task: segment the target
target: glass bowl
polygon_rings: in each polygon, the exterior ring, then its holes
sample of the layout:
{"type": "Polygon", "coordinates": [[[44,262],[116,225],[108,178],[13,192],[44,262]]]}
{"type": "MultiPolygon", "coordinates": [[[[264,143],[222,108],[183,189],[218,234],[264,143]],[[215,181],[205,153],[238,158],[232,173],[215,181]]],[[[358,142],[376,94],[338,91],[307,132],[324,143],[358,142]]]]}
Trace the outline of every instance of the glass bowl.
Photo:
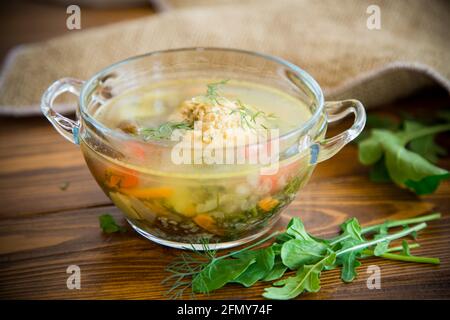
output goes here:
{"type": "MultiPolygon", "coordinates": [[[[279,58],[258,53],[231,49],[209,48],[187,48],[154,52],[130,58],[107,67],[85,81],[69,78],[58,80],[49,87],[42,97],[41,110],[59,133],[68,140],[80,146],[89,169],[103,191],[122,212],[132,227],[143,236],[162,245],[178,248],[195,248],[201,250],[203,243],[208,242],[211,249],[223,249],[243,244],[259,237],[269,230],[278,220],[283,209],[291,203],[300,189],[305,186],[317,164],[331,157],[349,142],[359,135],[365,124],[365,112],[361,103],[356,100],[325,102],[321,88],[309,74],[291,63],[279,58]],[[113,99],[140,87],[184,79],[205,79],[228,79],[247,82],[281,91],[308,109],[311,115],[296,127],[270,140],[270,146],[276,145],[277,153],[270,163],[186,164],[173,162],[174,141],[147,141],[106,126],[93,116],[95,111],[113,99]],[[54,99],[66,91],[79,97],[76,119],[71,120],[53,110],[54,99]],[[343,118],[354,113],[354,123],[349,129],[331,138],[324,138],[328,124],[343,118]]],[[[246,152],[260,148],[262,143],[244,145],[246,152]]],[[[132,109],[122,116],[130,119],[140,112],[132,109]]],[[[287,112],[281,104],[276,107],[278,113],[287,112]]]]}

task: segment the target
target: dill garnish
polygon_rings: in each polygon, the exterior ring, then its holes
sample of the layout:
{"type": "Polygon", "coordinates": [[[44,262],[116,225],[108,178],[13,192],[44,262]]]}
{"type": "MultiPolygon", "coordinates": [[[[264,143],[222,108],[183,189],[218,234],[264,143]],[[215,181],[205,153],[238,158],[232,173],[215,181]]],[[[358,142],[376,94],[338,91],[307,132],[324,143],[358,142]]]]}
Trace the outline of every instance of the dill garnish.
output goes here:
{"type": "MultiPolygon", "coordinates": [[[[246,125],[249,129],[254,129],[257,122],[258,117],[262,118],[266,121],[272,119],[274,119],[276,116],[271,113],[266,113],[260,110],[253,111],[253,110],[248,107],[243,103],[239,100],[236,100],[237,105],[238,103],[238,108],[234,109],[230,112],[230,116],[232,114],[238,113],[240,117],[242,125],[246,125]]],[[[267,126],[261,123],[260,126],[265,129],[267,130],[267,126]]]]}
{"type": "Polygon", "coordinates": [[[229,80],[227,79],[228,80],[223,80],[213,83],[211,83],[207,84],[207,91],[205,96],[211,101],[215,102],[218,104],[220,104],[218,100],[220,97],[218,93],[218,88],[222,85],[226,84],[229,80]]]}
{"type": "Polygon", "coordinates": [[[216,257],[216,250],[211,250],[206,239],[201,239],[202,251],[197,250],[192,244],[191,248],[193,253],[182,252],[180,256],[166,267],[166,271],[172,273],[162,281],[162,284],[169,284],[170,286],[165,295],[171,299],[177,299],[181,298],[187,289],[191,289],[191,296],[193,297],[196,295],[192,289],[192,279],[209,265],[216,257]]]}
{"type": "Polygon", "coordinates": [[[155,128],[145,128],[141,129],[139,133],[143,136],[145,140],[153,139],[162,140],[166,140],[171,138],[172,134],[175,130],[189,130],[193,129],[193,124],[185,121],[180,122],[166,122],[155,128]]]}
{"type": "Polygon", "coordinates": [[[195,292],[199,292],[208,293],[222,286],[239,275],[234,272],[224,273],[222,269],[224,267],[227,269],[231,268],[240,273],[246,269],[255,260],[238,256],[241,254],[264,243],[280,234],[280,232],[276,231],[264,238],[244,248],[224,255],[218,256],[216,250],[211,249],[207,240],[201,240],[202,251],[197,250],[193,245],[191,248],[193,253],[188,253],[184,252],[165,269],[172,274],[162,280],[162,284],[171,285],[166,294],[169,298],[174,299],[181,298],[187,289],[191,289],[191,296],[195,296],[195,292]],[[240,268],[245,269],[240,272],[240,268]],[[220,275],[215,273],[219,271],[220,275]]]}

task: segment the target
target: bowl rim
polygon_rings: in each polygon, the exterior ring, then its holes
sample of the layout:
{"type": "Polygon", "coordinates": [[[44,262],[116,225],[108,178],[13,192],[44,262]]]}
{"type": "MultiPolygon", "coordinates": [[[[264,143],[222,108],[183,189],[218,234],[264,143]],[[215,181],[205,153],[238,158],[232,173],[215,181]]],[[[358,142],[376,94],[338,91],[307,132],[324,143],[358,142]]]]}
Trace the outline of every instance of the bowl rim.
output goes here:
{"type": "MultiPolygon", "coordinates": [[[[322,89],[314,78],[308,73],[296,65],[280,57],[254,51],[232,48],[210,47],[182,47],[184,48],[167,49],[154,51],[139,55],[133,56],[123,60],[114,63],[102,69],[85,81],[80,91],[79,102],[79,107],[81,118],[104,133],[120,140],[134,140],[142,142],[142,139],[105,126],[86,111],[88,90],[96,82],[114,69],[133,61],[161,54],[192,51],[190,52],[216,51],[231,52],[262,58],[280,65],[287,68],[299,77],[308,87],[314,95],[317,106],[311,117],[301,125],[277,137],[279,141],[285,140],[300,133],[308,132],[317,122],[323,112],[324,106],[324,97],[322,89]]],[[[172,145],[179,141],[163,140],[146,140],[145,142],[149,144],[166,145],[172,145]]]]}

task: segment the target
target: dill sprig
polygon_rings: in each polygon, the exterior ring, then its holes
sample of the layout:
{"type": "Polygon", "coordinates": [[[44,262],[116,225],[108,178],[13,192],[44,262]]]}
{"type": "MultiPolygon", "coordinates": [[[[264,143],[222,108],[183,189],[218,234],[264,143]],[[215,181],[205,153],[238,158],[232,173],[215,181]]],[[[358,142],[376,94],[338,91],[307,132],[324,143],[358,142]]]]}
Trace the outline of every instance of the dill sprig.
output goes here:
{"type": "Polygon", "coordinates": [[[207,84],[207,91],[205,96],[211,101],[215,102],[216,104],[220,104],[219,99],[220,98],[218,91],[219,87],[225,84],[230,80],[228,79],[224,80],[223,80],[216,82],[207,84]]]}
{"type": "MultiPolygon", "coordinates": [[[[249,129],[255,129],[255,125],[257,124],[257,119],[258,117],[262,118],[266,121],[276,118],[275,114],[270,113],[266,113],[260,110],[254,111],[247,106],[239,100],[236,101],[238,108],[231,110],[230,115],[233,114],[238,113],[240,117],[241,123],[242,125],[246,125],[249,129]]],[[[260,126],[267,130],[267,126],[261,123],[260,126]]]]}
{"type": "Polygon", "coordinates": [[[142,135],[145,140],[153,139],[160,140],[166,140],[170,138],[175,130],[189,130],[193,129],[193,124],[186,121],[178,122],[170,122],[170,121],[162,124],[155,128],[144,128],[139,131],[140,135],[142,135]]]}
{"type": "Polygon", "coordinates": [[[216,259],[216,250],[212,250],[209,246],[208,239],[201,239],[200,242],[202,247],[201,251],[191,244],[192,253],[188,253],[184,252],[176,259],[166,267],[166,272],[172,273],[162,281],[162,284],[170,284],[170,287],[165,294],[169,299],[177,299],[181,298],[187,289],[191,289],[190,295],[194,298],[195,294],[192,288],[192,279],[206,268],[210,263],[216,259]]]}
{"type": "Polygon", "coordinates": [[[162,284],[170,285],[170,288],[166,291],[166,296],[172,299],[177,299],[182,297],[186,290],[191,289],[191,297],[195,296],[192,286],[194,279],[217,262],[228,258],[231,259],[239,254],[254,248],[279,235],[282,232],[276,231],[262,239],[248,246],[238,250],[230,252],[221,256],[217,256],[217,250],[212,250],[207,239],[203,239],[200,241],[202,249],[200,250],[196,249],[194,245],[191,245],[191,253],[184,252],[176,259],[166,267],[166,271],[172,273],[162,281],[162,284]]]}

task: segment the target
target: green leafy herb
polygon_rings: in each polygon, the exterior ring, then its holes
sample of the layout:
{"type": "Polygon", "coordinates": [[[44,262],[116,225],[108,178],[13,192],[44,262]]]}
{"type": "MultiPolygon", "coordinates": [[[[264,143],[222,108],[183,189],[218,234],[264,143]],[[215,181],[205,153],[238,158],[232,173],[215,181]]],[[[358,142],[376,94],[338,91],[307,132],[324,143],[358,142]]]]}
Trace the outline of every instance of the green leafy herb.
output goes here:
{"type": "Polygon", "coordinates": [[[357,277],[357,269],[361,264],[360,260],[376,256],[385,259],[421,263],[438,264],[440,260],[436,258],[420,257],[411,255],[410,250],[419,247],[418,243],[409,244],[404,240],[401,246],[389,247],[390,243],[394,240],[406,237],[426,227],[426,221],[438,219],[441,215],[436,213],[425,216],[395,221],[387,221],[381,224],[362,228],[355,218],[349,219],[341,225],[342,234],[332,239],[323,239],[312,236],[306,231],[302,221],[298,218],[291,219],[284,233],[275,232],[263,239],[242,249],[219,256],[204,243],[202,252],[195,250],[193,255],[182,253],[180,259],[169,266],[167,270],[172,273],[165,282],[172,280],[173,284],[168,292],[179,298],[188,287],[195,293],[209,293],[220,288],[228,283],[236,283],[249,287],[260,281],[276,281],[272,287],[266,288],[263,296],[272,299],[293,299],[303,292],[317,292],[320,288],[320,273],[341,266],[341,279],[345,282],[352,282],[357,277]],[[268,246],[260,248],[260,245],[275,237],[275,242],[268,246]],[[393,233],[388,233],[389,229],[403,226],[403,230],[393,233]],[[296,271],[294,276],[283,277],[289,269],[296,271]],[[375,234],[371,240],[365,240],[368,234],[375,234]],[[401,250],[401,254],[393,253],[401,250]]]}
{"type": "MultiPolygon", "coordinates": [[[[338,264],[342,266],[341,273],[341,277],[342,281],[347,283],[352,281],[356,278],[357,274],[356,268],[362,264],[357,260],[360,256],[361,250],[354,250],[356,251],[351,251],[341,255],[338,259],[338,264]]],[[[344,250],[355,246],[362,243],[361,241],[354,239],[351,239],[343,241],[342,248],[344,250]]]]}
{"type": "MultiPolygon", "coordinates": [[[[239,100],[236,101],[239,107],[235,109],[231,110],[230,114],[239,114],[242,126],[246,126],[247,128],[254,129],[257,122],[257,117],[262,118],[267,121],[276,117],[273,113],[266,113],[260,110],[253,110],[244,104],[239,100]]],[[[264,129],[268,129],[264,124],[260,124],[264,129]]]]}
{"type": "Polygon", "coordinates": [[[362,164],[367,165],[374,165],[379,161],[384,159],[384,164],[391,180],[400,186],[408,188],[416,193],[420,195],[432,193],[436,190],[441,181],[450,177],[449,172],[434,165],[418,154],[406,149],[406,145],[414,140],[441,132],[450,130],[450,124],[431,126],[411,131],[404,130],[396,132],[383,129],[373,129],[370,137],[364,140],[359,143],[359,159],[362,164]]]}
{"type": "Polygon", "coordinates": [[[385,163],[384,156],[379,160],[370,168],[369,177],[372,182],[383,183],[390,182],[392,181],[389,175],[389,173],[386,167],[385,163]]]}
{"type": "MultiPolygon", "coordinates": [[[[191,288],[193,293],[208,293],[221,287],[227,283],[232,282],[237,279],[254,263],[256,262],[258,254],[242,254],[276,236],[280,233],[275,232],[261,240],[243,249],[218,257],[216,256],[216,252],[211,250],[206,241],[202,242],[203,252],[201,252],[192,247],[194,254],[190,255],[183,252],[180,257],[172,263],[165,269],[172,274],[166,278],[162,283],[171,283],[171,288],[166,293],[173,298],[179,298],[187,288],[191,288]]],[[[260,255],[266,256],[258,261],[260,267],[254,270],[259,274],[262,265],[270,264],[270,251],[260,255]],[[268,259],[265,261],[261,260],[268,259]]],[[[240,283],[247,284],[251,282],[249,273],[245,278],[241,278],[240,283]]],[[[268,274],[269,270],[265,275],[256,277],[261,279],[268,274]]]]}
{"type": "Polygon", "coordinates": [[[126,231],[126,228],[117,224],[114,218],[109,214],[104,214],[100,216],[99,217],[99,223],[101,228],[103,232],[107,233],[124,232],[126,231]]]}
{"type": "Polygon", "coordinates": [[[251,258],[249,259],[227,259],[213,260],[200,272],[192,279],[192,287],[194,292],[207,293],[222,287],[227,283],[235,279],[239,278],[240,275],[255,262],[255,258],[251,258]]]}
{"type": "Polygon", "coordinates": [[[275,260],[275,255],[272,247],[265,248],[253,251],[246,251],[234,256],[239,259],[250,260],[250,259],[254,261],[247,269],[236,278],[232,282],[240,283],[246,287],[250,287],[258,281],[266,277],[270,273],[274,266],[275,260]]]}
{"type": "Polygon", "coordinates": [[[446,150],[435,142],[435,137],[439,133],[450,129],[448,111],[442,111],[433,116],[421,116],[420,122],[408,113],[401,114],[402,122],[393,117],[374,115],[368,115],[366,128],[373,130],[365,130],[358,140],[360,162],[371,167],[369,177],[372,182],[393,182],[400,186],[405,187],[418,194],[426,194],[434,192],[442,180],[448,178],[445,172],[434,166],[440,156],[446,155],[446,150]],[[409,162],[411,164],[407,166],[403,165],[409,162]],[[442,124],[443,120],[448,124],[442,124]]]}
{"type": "Polygon", "coordinates": [[[317,242],[313,240],[306,240],[293,239],[284,243],[282,247],[281,253],[281,257],[284,265],[292,270],[297,269],[300,265],[310,264],[324,257],[327,253],[328,246],[320,242],[317,242]]]}
{"type": "Polygon", "coordinates": [[[304,225],[300,219],[296,217],[293,217],[287,225],[286,234],[292,236],[293,238],[305,241],[312,241],[313,239],[306,231],[304,225]]]}
{"type": "MultiPolygon", "coordinates": [[[[390,242],[388,241],[384,241],[379,243],[375,246],[374,253],[375,256],[380,256],[386,252],[388,251],[390,242]]],[[[384,227],[380,228],[379,233],[374,236],[374,239],[379,239],[385,237],[388,233],[388,229],[386,226],[382,226],[384,227]]]]}
{"type": "Polygon", "coordinates": [[[174,131],[177,130],[189,130],[193,129],[193,124],[184,121],[182,122],[166,122],[155,128],[146,128],[139,130],[139,134],[144,137],[145,140],[153,139],[158,140],[166,140],[171,138],[174,131]]]}
{"type": "Polygon", "coordinates": [[[304,265],[299,268],[295,276],[274,283],[274,287],[266,288],[263,297],[270,299],[285,300],[294,298],[296,297],[305,291],[310,292],[318,292],[320,289],[320,274],[325,267],[334,264],[336,256],[336,253],[331,253],[314,264],[312,265],[304,265]]]}
{"type": "Polygon", "coordinates": [[[205,95],[207,99],[214,102],[219,103],[218,99],[219,97],[218,91],[219,87],[227,83],[230,80],[226,79],[228,80],[223,80],[213,83],[211,83],[207,84],[207,90],[206,95],[205,95]]]}
{"type": "Polygon", "coordinates": [[[282,260],[279,255],[277,256],[276,254],[275,259],[274,266],[262,280],[263,281],[272,281],[277,280],[283,276],[286,271],[287,271],[288,267],[283,264],[282,260]]]}
{"type": "Polygon", "coordinates": [[[351,239],[352,238],[359,241],[363,241],[364,240],[361,234],[361,227],[358,222],[356,218],[352,218],[341,224],[341,231],[342,229],[344,235],[349,235],[351,239]]]}
{"type": "MultiPolygon", "coordinates": [[[[408,148],[412,151],[420,155],[424,158],[433,163],[437,163],[438,158],[446,155],[446,150],[437,144],[435,141],[436,134],[431,134],[413,140],[408,144],[408,148]]],[[[405,121],[403,125],[404,127],[404,131],[412,133],[418,130],[426,129],[426,126],[418,122],[412,121],[405,121]]]]}

